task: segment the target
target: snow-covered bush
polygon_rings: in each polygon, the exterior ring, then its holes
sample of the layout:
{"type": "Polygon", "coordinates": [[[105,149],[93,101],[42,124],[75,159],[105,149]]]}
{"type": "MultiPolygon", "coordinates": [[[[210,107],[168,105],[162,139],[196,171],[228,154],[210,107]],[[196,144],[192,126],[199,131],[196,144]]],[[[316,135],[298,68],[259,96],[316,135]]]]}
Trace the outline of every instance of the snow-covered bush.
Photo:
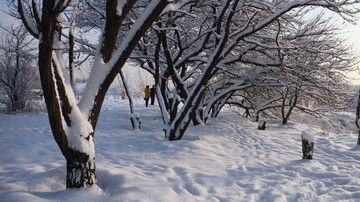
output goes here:
{"type": "Polygon", "coordinates": [[[21,112],[30,110],[32,101],[36,96],[34,89],[37,85],[38,77],[37,71],[33,64],[36,58],[32,46],[32,40],[28,40],[28,35],[26,29],[22,26],[15,27],[14,25],[8,28],[3,28],[5,34],[1,36],[0,47],[0,103],[5,104],[7,112],[21,112]]]}

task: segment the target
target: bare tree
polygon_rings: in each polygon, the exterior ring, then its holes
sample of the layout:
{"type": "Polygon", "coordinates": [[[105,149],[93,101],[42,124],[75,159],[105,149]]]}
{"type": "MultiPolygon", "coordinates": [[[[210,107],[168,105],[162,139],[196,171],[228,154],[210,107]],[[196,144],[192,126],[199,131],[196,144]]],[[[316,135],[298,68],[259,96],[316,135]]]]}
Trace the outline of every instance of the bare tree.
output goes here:
{"type": "Polygon", "coordinates": [[[67,166],[66,188],[88,187],[96,183],[95,166],[94,135],[102,104],[109,87],[125,63],[139,40],[161,13],[164,8],[168,5],[169,1],[161,0],[144,1],[143,11],[141,15],[133,19],[135,22],[126,33],[121,33],[123,37],[119,42],[119,31],[129,13],[136,5],[137,1],[133,0],[120,1],[112,0],[107,0],[104,12],[106,17],[102,34],[99,40],[90,75],[84,94],[79,103],[76,101],[64,60],[62,48],[65,42],[61,40],[61,26],[65,23],[60,16],[65,12],[71,12],[70,7],[75,9],[78,1],[62,0],[53,0],[39,1],[41,3],[18,0],[18,11],[26,28],[34,37],[39,39],[39,72],[50,123],[54,138],[66,160],[67,166]]]}
{"type": "MultiPolygon", "coordinates": [[[[311,102],[318,103],[329,108],[335,108],[334,103],[340,103],[345,101],[345,97],[351,95],[344,93],[345,73],[353,68],[355,59],[352,55],[349,48],[344,45],[343,41],[336,37],[336,29],[324,19],[320,13],[315,19],[306,21],[297,19],[289,22],[287,20],[290,16],[284,16],[282,20],[286,20],[278,26],[275,39],[259,48],[269,49],[265,46],[279,48],[267,50],[277,57],[276,62],[268,63],[265,71],[258,75],[259,79],[265,81],[259,83],[251,89],[253,95],[247,98],[248,104],[252,103],[256,106],[255,115],[257,120],[260,113],[269,117],[281,118],[285,125],[289,119],[293,111],[303,112],[318,116],[324,111],[318,106],[309,107],[311,102]],[[293,27],[289,30],[285,27],[293,27]]],[[[249,58],[246,62],[264,69],[261,65],[249,58]]]]}
{"type": "MultiPolygon", "coordinates": [[[[359,11],[350,7],[360,1],[315,1],[311,0],[301,1],[247,1],[226,0],[222,1],[180,1],[178,8],[166,15],[161,22],[157,23],[152,35],[145,35],[140,45],[137,58],[145,69],[154,75],[157,87],[157,94],[165,125],[166,136],[171,140],[177,140],[181,139],[191,121],[197,114],[204,103],[208,109],[214,109],[215,104],[218,112],[225,102],[234,95],[239,95],[232,88],[242,91],[250,85],[264,86],[270,83],[279,86],[276,76],[271,78],[267,74],[273,66],[287,69],[287,73],[293,69],[300,69],[297,65],[301,64],[300,60],[296,62],[294,53],[301,51],[312,51],[305,48],[299,43],[287,48],[286,44],[279,44],[277,35],[280,31],[283,37],[295,37],[294,41],[312,34],[316,34],[318,28],[309,26],[296,27],[296,21],[305,16],[315,7],[328,9],[337,13],[347,19],[359,11]],[[218,89],[216,80],[221,82],[226,74],[244,82],[239,87],[239,82],[231,82],[218,89]],[[258,75],[265,79],[259,83],[258,75]],[[211,100],[219,94],[219,99],[211,100]],[[284,23],[278,31],[279,24],[284,23]],[[176,12],[180,8],[183,12],[176,12]],[[206,95],[213,95],[212,99],[206,95]],[[257,73],[250,75],[251,71],[257,73]],[[213,88],[218,90],[210,92],[213,88]],[[291,61],[290,65],[285,63],[291,61]]],[[[326,61],[323,54],[319,53],[317,61],[326,61]]],[[[285,114],[285,108],[289,105],[284,105],[284,118],[288,118],[290,113],[285,114]]],[[[322,69],[323,63],[312,63],[322,69]]],[[[308,63],[302,68],[309,68],[312,64],[308,63]]],[[[290,82],[285,86],[291,86],[290,82]]],[[[292,104],[289,111],[293,109],[292,104]]]]}
{"type": "Polygon", "coordinates": [[[35,41],[30,39],[26,29],[22,26],[16,26],[12,26],[7,28],[2,28],[5,32],[1,39],[0,46],[0,88],[2,96],[0,102],[6,105],[8,111],[13,112],[20,112],[28,110],[28,104],[35,96],[34,88],[38,79],[38,75],[34,66],[36,59],[36,53],[33,47],[35,41]]]}

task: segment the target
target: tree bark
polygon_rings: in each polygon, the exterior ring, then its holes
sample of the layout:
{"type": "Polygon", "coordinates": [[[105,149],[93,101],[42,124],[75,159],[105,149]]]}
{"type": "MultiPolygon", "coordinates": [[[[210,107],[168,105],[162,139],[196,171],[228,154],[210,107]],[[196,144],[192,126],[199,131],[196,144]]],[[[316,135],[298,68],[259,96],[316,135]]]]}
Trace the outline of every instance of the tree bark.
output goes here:
{"type": "Polygon", "coordinates": [[[76,188],[87,187],[92,185],[96,183],[95,168],[95,156],[91,159],[89,155],[69,148],[69,152],[67,156],[66,155],[67,169],[66,184],[66,188],[76,188]]]}

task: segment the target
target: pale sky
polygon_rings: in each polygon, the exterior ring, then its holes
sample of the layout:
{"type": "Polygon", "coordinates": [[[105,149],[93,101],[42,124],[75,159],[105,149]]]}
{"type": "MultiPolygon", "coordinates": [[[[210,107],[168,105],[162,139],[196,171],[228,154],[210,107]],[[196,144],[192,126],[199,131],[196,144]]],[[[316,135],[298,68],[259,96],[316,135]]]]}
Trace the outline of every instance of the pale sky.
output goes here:
{"type": "MultiPolygon", "coordinates": [[[[15,22],[13,17],[8,16],[5,12],[4,14],[4,10],[7,10],[5,6],[6,4],[4,0],[0,0],[0,25],[5,27],[9,26],[15,22]]],[[[2,32],[1,30],[0,33],[2,32]]]]}
{"type": "Polygon", "coordinates": [[[343,35],[347,40],[350,46],[351,44],[355,50],[360,54],[360,12],[357,17],[359,18],[357,21],[357,24],[355,25],[348,23],[347,23],[345,28],[342,30],[343,34],[343,35]]]}
{"type": "MultiPolygon", "coordinates": [[[[354,78],[354,79],[350,82],[357,85],[360,85],[360,69],[359,71],[360,66],[360,20],[358,20],[356,25],[347,25],[343,32],[342,36],[346,39],[347,39],[347,43],[352,46],[353,50],[358,57],[357,62],[358,60],[359,64],[357,66],[358,68],[359,69],[349,74],[349,77],[354,78]]],[[[359,16],[360,18],[360,13],[359,16]]]]}

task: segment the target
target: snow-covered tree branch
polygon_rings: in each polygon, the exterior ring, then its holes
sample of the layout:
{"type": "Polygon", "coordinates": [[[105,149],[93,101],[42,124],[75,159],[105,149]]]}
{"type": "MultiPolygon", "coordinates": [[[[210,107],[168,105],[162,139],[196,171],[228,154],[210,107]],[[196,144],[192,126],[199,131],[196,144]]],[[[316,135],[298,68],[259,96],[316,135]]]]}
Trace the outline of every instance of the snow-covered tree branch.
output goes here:
{"type": "MultiPolygon", "coordinates": [[[[160,70],[158,86],[161,90],[162,105],[168,113],[170,123],[165,123],[166,136],[173,140],[181,139],[188,125],[197,113],[197,106],[201,104],[200,108],[207,107],[205,117],[216,102],[219,107],[229,99],[234,104],[233,97],[237,96],[244,100],[239,102],[249,110],[283,108],[283,118],[287,120],[294,108],[312,111],[299,106],[300,95],[310,97],[310,89],[324,91],[334,95],[333,85],[336,81],[328,78],[338,76],[350,66],[353,58],[347,56],[346,49],[342,44],[341,40],[334,38],[335,31],[328,22],[328,18],[321,13],[313,19],[310,11],[315,8],[326,9],[339,15],[346,20],[352,20],[351,16],[358,10],[352,6],[360,1],[292,1],[280,2],[276,1],[262,2],[249,0],[240,2],[236,1],[204,2],[180,1],[177,5],[178,11],[174,10],[162,16],[162,23],[157,23],[154,33],[146,35],[145,43],[141,43],[132,58],[136,59],[151,73],[160,70]],[[266,88],[272,92],[280,92],[275,89],[295,89],[294,93],[280,95],[281,103],[262,104],[263,100],[254,101],[257,96],[250,97],[244,94],[256,88],[266,88]],[[234,81],[232,85],[224,85],[222,89],[211,92],[225,78],[244,80],[248,89],[239,87],[235,94],[233,89],[237,89],[234,81]],[[209,101],[216,97],[220,97],[226,100],[214,99],[220,102],[209,101]],[[300,89],[308,93],[301,93],[300,89]],[[153,46],[160,43],[162,46],[153,46]],[[289,107],[288,111],[284,110],[289,107]]],[[[279,96],[278,94],[269,94],[268,99],[279,96]]],[[[263,93],[261,89],[256,93],[263,93]]]]}

